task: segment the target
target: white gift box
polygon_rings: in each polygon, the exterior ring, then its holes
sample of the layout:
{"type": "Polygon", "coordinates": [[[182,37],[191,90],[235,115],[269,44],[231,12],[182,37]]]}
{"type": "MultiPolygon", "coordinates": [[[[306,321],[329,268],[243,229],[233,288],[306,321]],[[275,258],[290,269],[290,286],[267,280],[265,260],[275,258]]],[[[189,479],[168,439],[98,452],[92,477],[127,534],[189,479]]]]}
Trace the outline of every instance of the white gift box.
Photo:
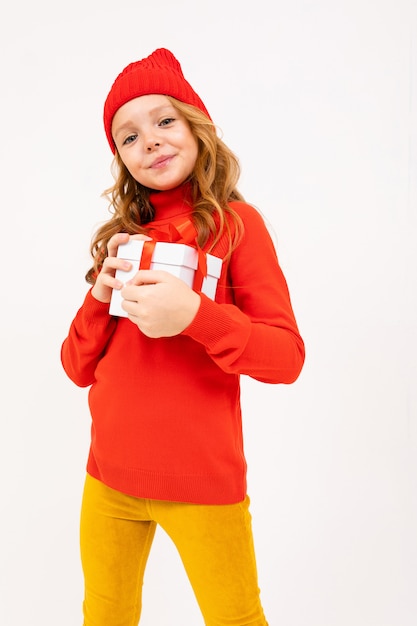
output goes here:
{"type": "MultiPolygon", "coordinates": [[[[198,266],[198,253],[196,249],[186,244],[163,242],[156,242],[149,269],[166,271],[181,279],[191,288],[193,287],[195,272],[198,266]]],[[[119,246],[117,256],[131,262],[132,268],[128,271],[117,270],[115,276],[120,282],[125,283],[134,277],[139,268],[143,251],[144,241],[131,239],[130,241],[119,246]]],[[[201,292],[214,300],[217,286],[217,282],[221,272],[222,264],[222,259],[206,253],[207,267],[207,276],[203,278],[201,292]]],[[[113,290],[110,305],[109,313],[116,316],[127,317],[127,313],[122,308],[122,298],[120,290],[113,290]]]]}

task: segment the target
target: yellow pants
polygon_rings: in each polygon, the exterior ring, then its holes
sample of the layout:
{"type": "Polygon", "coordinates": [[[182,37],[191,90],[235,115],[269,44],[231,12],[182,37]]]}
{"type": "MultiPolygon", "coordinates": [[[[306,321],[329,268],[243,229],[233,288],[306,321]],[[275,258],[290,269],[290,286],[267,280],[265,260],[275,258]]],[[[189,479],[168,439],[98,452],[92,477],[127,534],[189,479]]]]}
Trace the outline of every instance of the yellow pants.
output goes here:
{"type": "Polygon", "coordinates": [[[240,504],[212,506],[139,499],[109,488],[99,481],[87,475],[84,491],[81,518],[81,555],[85,581],[84,626],[135,626],[139,623],[144,572],[157,524],[163,528],[177,547],[203,616],[206,626],[267,626],[260,601],[248,498],[240,504]]]}

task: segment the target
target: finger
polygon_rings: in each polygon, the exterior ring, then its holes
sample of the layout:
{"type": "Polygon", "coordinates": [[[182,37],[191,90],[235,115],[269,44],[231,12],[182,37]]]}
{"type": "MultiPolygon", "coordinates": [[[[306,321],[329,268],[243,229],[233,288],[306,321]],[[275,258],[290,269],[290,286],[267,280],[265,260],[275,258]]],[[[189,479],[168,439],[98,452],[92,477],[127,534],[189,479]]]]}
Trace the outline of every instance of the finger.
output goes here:
{"type": "Polygon", "coordinates": [[[124,286],[124,282],[117,276],[112,272],[106,272],[102,270],[97,281],[101,283],[101,285],[112,289],[120,290],[124,286]]]}
{"type": "Polygon", "coordinates": [[[132,267],[132,263],[128,259],[124,259],[117,257],[107,257],[103,263],[102,272],[114,274],[115,270],[129,271],[132,267]]]}
{"type": "Polygon", "coordinates": [[[150,241],[152,240],[152,237],[148,236],[144,234],[139,233],[137,234],[131,235],[130,238],[135,240],[150,241]]]}
{"type": "Polygon", "coordinates": [[[128,242],[130,237],[128,233],[118,233],[113,235],[108,242],[107,247],[108,257],[117,257],[117,250],[120,245],[128,242]]]}
{"type": "Polygon", "coordinates": [[[151,284],[172,282],[180,279],[178,279],[168,272],[161,270],[139,270],[132,279],[131,279],[125,284],[130,285],[142,285],[151,284]]]}

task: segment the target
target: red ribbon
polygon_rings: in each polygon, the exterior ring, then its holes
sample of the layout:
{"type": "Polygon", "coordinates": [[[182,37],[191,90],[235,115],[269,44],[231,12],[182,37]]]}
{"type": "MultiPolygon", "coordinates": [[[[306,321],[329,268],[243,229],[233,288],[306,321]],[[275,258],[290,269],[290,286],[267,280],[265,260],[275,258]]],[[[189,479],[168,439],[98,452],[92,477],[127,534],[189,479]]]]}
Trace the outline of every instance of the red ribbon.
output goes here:
{"type": "Polygon", "coordinates": [[[170,223],[168,228],[169,232],[160,231],[156,229],[150,229],[150,236],[155,237],[150,241],[145,241],[140,263],[140,269],[150,269],[153,253],[157,242],[161,241],[173,243],[183,243],[195,247],[198,254],[198,263],[194,278],[193,287],[194,291],[201,291],[204,278],[207,276],[207,262],[206,255],[197,242],[197,232],[195,227],[191,220],[181,218],[170,223]]]}
{"type": "Polygon", "coordinates": [[[150,269],[153,253],[157,242],[155,239],[150,241],[145,241],[143,246],[141,259],[140,262],[140,269],[150,269]]]}

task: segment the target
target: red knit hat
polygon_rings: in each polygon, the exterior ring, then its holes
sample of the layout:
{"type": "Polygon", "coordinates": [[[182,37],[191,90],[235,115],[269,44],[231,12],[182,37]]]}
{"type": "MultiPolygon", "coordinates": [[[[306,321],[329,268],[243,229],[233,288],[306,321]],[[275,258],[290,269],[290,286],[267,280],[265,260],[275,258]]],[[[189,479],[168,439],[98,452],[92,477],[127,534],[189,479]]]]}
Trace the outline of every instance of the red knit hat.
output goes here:
{"type": "Polygon", "coordinates": [[[120,107],[127,102],[139,96],[151,94],[158,94],[171,96],[185,103],[195,106],[211,119],[202,101],[185,79],[179,62],[169,50],[162,48],[156,50],[149,56],[139,61],[129,64],[117,77],[107,97],[104,107],[104,127],[109,144],[113,153],[115,152],[115,146],[111,131],[112,121],[115,114],[120,107]]]}

